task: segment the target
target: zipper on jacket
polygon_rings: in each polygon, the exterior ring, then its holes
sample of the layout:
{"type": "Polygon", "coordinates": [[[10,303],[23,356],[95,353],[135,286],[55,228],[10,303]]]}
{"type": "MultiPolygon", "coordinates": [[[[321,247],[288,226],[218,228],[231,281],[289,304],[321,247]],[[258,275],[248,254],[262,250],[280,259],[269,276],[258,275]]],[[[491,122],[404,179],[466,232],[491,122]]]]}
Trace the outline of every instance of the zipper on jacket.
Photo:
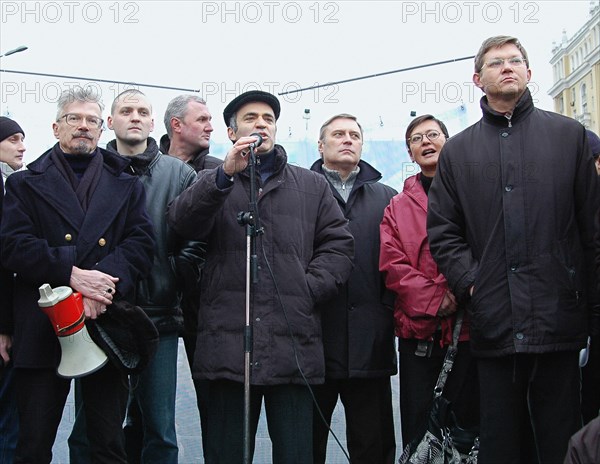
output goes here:
{"type": "Polygon", "coordinates": [[[511,120],[513,113],[511,112],[509,112],[504,114],[505,117],[508,121],[508,127],[511,128],[512,126],[511,120]]]}

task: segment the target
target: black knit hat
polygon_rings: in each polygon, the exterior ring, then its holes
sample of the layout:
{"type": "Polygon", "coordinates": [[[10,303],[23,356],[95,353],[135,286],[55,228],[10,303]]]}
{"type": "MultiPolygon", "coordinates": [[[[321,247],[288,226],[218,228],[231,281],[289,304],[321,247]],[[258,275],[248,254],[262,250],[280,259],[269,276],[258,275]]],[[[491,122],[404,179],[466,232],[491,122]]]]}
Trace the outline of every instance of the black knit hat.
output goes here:
{"type": "Polygon", "coordinates": [[[276,96],[266,92],[257,90],[252,90],[242,94],[233,99],[226,107],[223,113],[224,120],[227,127],[229,127],[231,116],[242,106],[251,102],[263,102],[270,106],[273,110],[276,121],[279,117],[280,113],[280,103],[276,96]]]}
{"type": "Polygon", "coordinates": [[[2,116],[0,119],[0,142],[13,135],[17,133],[25,134],[23,130],[17,122],[9,118],[2,116]]]}

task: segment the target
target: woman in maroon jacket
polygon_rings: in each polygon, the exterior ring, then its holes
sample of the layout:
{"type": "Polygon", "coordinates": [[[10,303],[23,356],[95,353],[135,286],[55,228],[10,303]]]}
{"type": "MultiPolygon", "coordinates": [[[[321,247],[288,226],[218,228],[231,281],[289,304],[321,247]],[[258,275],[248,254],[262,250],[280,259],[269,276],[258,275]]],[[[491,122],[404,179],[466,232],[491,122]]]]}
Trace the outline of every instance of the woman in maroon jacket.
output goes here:
{"type": "MultiPolygon", "coordinates": [[[[443,122],[428,114],[415,118],[406,129],[406,141],[410,158],[422,168],[420,173],[405,180],[403,192],[395,196],[385,210],[381,228],[380,270],[385,273],[386,286],[396,294],[395,311],[395,328],[399,343],[400,369],[400,404],[403,445],[408,444],[417,434],[429,408],[433,394],[433,390],[443,363],[446,348],[452,341],[452,331],[459,302],[449,289],[445,278],[439,271],[430,253],[426,227],[428,198],[427,194],[434,177],[440,152],[449,135],[443,122]]],[[[468,343],[468,322],[466,319],[461,332],[457,358],[443,393],[452,402],[460,424],[464,426],[478,425],[479,403],[476,371],[470,355],[468,343]]]]}

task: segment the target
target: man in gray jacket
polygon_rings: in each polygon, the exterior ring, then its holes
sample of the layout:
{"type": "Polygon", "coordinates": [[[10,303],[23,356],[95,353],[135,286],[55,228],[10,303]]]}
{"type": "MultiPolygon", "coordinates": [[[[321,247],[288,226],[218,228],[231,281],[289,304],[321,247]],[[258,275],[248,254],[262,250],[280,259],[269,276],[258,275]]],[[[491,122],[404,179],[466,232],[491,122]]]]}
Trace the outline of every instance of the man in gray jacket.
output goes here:
{"type": "Polygon", "coordinates": [[[531,76],[527,52],[515,37],[499,36],[485,40],[475,58],[474,84],[486,94],[481,100],[483,119],[452,138],[445,144],[429,195],[428,229],[431,252],[456,297],[469,302],[471,349],[478,361],[481,395],[481,447],[479,458],[481,464],[523,462],[523,431],[531,420],[540,464],[560,462],[565,456],[569,437],[581,427],[579,353],[588,336],[588,306],[596,297],[594,277],[594,215],[598,208],[597,180],[584,127],[573,119],[535,108],[527,84],[531,76]]]}
{"type": "Polygon", "coordinates": [[[176,231],[187,238],[207,241],[206,263],[202,274],[197,346],[193,370],[194,378],[209,381],[207,427],[203,432],[205,462],[243,462],[244,364],[244,340],[246,288],[246,231],[237,223],[238,213],[248,209],[250,144],[257,143],[257,133],[263,141],[257,149],[257,208],[261,228],[256,241],[257,281],[251,288],[250,307],[253,332],[250,374],[251,389],[250,412],[250,453],[254,448],[254,438],[263,398],[273,447],[273,463],[312,463],[312,400],[306,384],[322,383],[324,379],[324,362],[320,315],[315,307],[334,296],[348,277],[352,267],[353,240],[345,220],[323,176],[287,163],[286,151],[275,142],[280,105],[276,96],[260,91],[250,91],[237,96],[225,107],[224,118],[233,146],[220,167],[201,171],[195,184],[176,199],[169,209],[168,221],[176,231]]]}

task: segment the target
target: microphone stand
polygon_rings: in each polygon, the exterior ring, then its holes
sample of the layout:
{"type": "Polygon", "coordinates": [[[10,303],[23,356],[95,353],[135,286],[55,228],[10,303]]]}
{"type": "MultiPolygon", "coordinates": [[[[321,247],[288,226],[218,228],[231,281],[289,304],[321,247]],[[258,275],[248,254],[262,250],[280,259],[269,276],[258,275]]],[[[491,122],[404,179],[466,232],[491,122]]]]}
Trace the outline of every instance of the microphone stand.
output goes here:
{"type": "Polygon", "coordinates": [[[250,371],[253,340],[253,329],[250,323],[250,305],[252,284],[258,283],[258,260],[256,252],[256,236],[265,232],[260,225],[257,204],[256,171],[256,155],[254,149],[255,144],[251,144],[249,156],[250,196],[248,212],[239,212],[237,222],[246,228],[246,288],[244,342],[244,405],[243,428],[243,464],[250,464],[250,371]]]}

